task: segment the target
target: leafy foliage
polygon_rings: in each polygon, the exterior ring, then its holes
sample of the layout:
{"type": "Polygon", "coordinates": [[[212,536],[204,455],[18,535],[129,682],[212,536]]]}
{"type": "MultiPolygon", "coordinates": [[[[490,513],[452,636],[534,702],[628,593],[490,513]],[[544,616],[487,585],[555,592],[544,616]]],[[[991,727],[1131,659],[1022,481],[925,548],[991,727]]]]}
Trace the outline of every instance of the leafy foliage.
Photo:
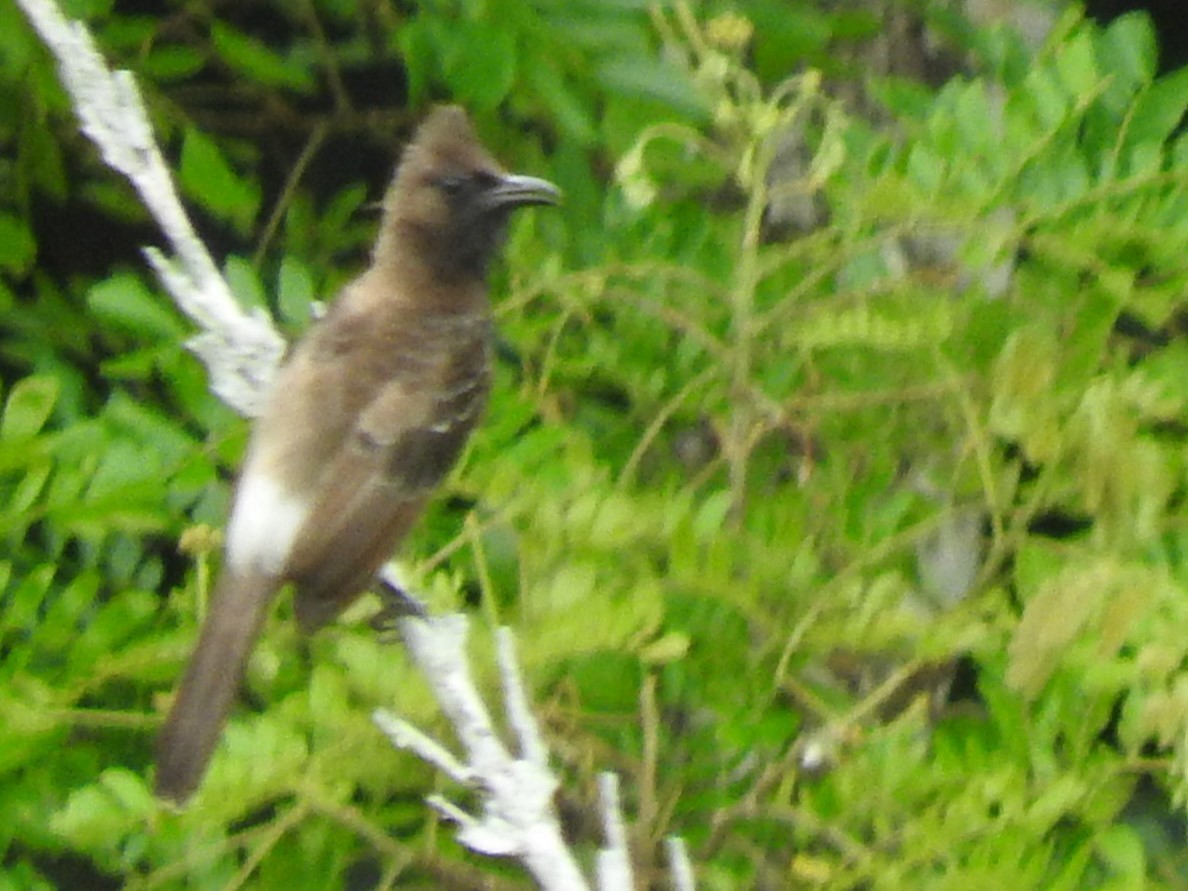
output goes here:
{"type": "MultiPolygon", "coordinates": [[[[175,1],[153,17],[76,3],[115,63],[135,70],[186,194],[244,304],[269,308],[294,335],[363,260],[395,145],[433,98],[464,101],[501,159],[563,185],[566,208],[517,224],[498,283],[501,349],[493,407],[457,473],[405,551],[436,609],[466,608],[513,627],[566,783],[561,802],[579,846],[598,840],[587,819],[597,769],[621,772],[645,877],[666,833],[689,839],[703,887],[1172,887],[1184,882],[1182,805],[1188,788],[1185,345],[1188,227],[1184,72],[1156,76],[1155,36],[1141,15],[1101,28],[1066,13],[1039,47],[1008,26],[979,27],[945,6],[927,24],[968,65],[933,84],[887,71],[859,91],[846,61],[883,30],[875,13],[753,0],[726,14],[632,3],[426,4],[414,10],[336,0],[246,9],[175,1]]],[[[0,7],[0,312],[7,334],[0,346],[0,530],[9,546],[0,565],[0,806],[6,886],[464,887],[521,881],[511,869],[467,860],[421,803],[432,774],[386,746],[366,717],[380,703],[437,728],[434,704],[395,648],[377,641],[360,613],[304,642],[281,604],[250,664],[246,693],[193,809],[165,814],[149,795],[150,741],[203,612],[245,426],[213,398],[184,343],[188,328],[136,263],[136,247],[155,238],[142,210],[77,135],[50,61],[13,6],[0,7]]]]}

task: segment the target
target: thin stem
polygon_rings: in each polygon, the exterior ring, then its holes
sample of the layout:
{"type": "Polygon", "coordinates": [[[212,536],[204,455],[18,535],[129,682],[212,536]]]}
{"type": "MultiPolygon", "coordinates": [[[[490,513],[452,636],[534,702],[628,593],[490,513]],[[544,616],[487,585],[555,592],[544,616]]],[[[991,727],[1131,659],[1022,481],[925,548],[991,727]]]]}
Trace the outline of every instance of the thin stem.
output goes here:
{"type": "Polygon", "coordinates": [[[755,325],[755,299],[761,276],[759,257],[763,215],[767,202],[766,172],[771,159],[771,150],[765,137],[757,134],[748,149],[751,154],[750,164],[740,164],[740,169],[746,171],[748,179],[744,184],[748,195],[734,277],[730,294],[732,317],[730,352],[732,417],[724,450],[728,461],[732,510],[736,520],[742,516],[745,508],[747,470],[755,421],[748,396],[751,391],[755,325]]]}

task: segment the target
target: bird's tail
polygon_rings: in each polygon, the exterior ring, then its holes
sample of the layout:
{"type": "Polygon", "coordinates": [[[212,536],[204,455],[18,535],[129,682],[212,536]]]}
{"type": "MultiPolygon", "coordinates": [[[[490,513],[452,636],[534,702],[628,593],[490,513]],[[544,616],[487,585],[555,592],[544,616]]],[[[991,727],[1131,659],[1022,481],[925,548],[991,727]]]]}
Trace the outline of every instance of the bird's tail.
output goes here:
{"type": "Polygon", "coordinates": [[[258,573],[236,573],[225,569],[217,587],[197,645],[191,658],[168,717],[157,739],[157,767],[155,790],[158,797],[183,805],[201,783],[245,672],[248,658],[279,585],[275,577],[258,573]]]}

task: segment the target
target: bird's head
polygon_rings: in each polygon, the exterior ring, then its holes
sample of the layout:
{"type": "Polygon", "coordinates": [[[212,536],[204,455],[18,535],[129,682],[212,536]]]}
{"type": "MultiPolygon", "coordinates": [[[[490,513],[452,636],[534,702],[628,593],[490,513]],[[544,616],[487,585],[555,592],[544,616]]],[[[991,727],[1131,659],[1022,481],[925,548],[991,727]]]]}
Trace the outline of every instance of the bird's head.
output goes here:
{"type": "Polygon", "coordinates": [[[501,242],[510,213],[521,206],[559,203],[560,191],[552,184],[540,178],[507,173],[481,145],[465,113],[454,105],[436,108],[417,131],[404,154],[395,180],[384,201],[384,227],[377,249],[377,257],[393,250],[406,257],[410,250],[431,266],[436,274],[449,279],[482,278],[501,242]]]}

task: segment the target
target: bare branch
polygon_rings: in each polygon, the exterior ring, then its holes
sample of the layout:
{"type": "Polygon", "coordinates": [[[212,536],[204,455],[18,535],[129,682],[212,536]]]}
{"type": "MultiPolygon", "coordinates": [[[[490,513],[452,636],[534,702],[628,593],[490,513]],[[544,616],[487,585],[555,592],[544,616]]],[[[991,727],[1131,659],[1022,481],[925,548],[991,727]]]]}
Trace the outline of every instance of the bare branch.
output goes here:
{"type": "Polygon", "coordinates": [[[547,752],[535,718],[528,704],[515,653],[515,643],[512,631],[507,628],[499,628],[496,633],[496,652],[505,694],[505,708],[511,728],[516,734],[523,757],[532,763],[547,769],[547,752]]]}
{"type": "Polygon", "coordinates": [[[395,746],[412,752],[422,759],[461,784],[468,785],[473,782],[474,777],[467,767],[459,761],[443,746],[404,720],[384,709],[376,709],[372,714],[373,721],[395,746]]]}
{"type": "Polygon", "coordinates": [[[669,868],[675,891],[694,891],[695,883],[693,869],[684,840],[675,836],[671,836],[666,839],[666,846],[668,854],[669,868]]]}
{"type": "Polygon", "coordinates": [[[519,857],[543,889],[585,891],[589,888],[563,838],[553,799],[558,782],[548,770],[547,759],[532,717],[525,704],[523,688],[507,631],[500,633],[500,659],[508,711],[522,741],[529,738],[532,751],[521,758],[512,755],[499,739],[490,715],[474,683],[465,652],[469,624],[465,615],[454,614],[432,619],[404,618],[398,623],[406,647],[429,682],[442,709],[450,721],[466,754],[464,768],[451,756],[441,757],[436,744],[426,745],[424,735],[409,730],[403,721],[381,710],[374,713],[374,720],[396,745],[407,746],[454,777],[478,789],[482,795],[482,814],[472,815],[437,795],[429,804],[459,825],[459,841],[473,850],[486,855],[519,857]]]}
{"type": "Polygon", "coordinates": [[[605,846],[599,851],[597,863],[597,879],[599,891],[616,891],[634,887],[626,833],[620,806],[618,776],[610,772],[605,772],[599,775],[600,800],[605,839],[605,846]]]}
{"type": "Polygon", "coordinates": [[[145,248],[145,256],[181,310],[205,330],[187,344],[208,367],[213,392],[238,411],[249,416],[257,415],[285,348],[284,342],[264,314],[247,314],[241,309],[182,207],[169,170],[158,147],[139,90],[130,71],[110,71],[84,24],[66,19],[51,0],[17,0],[27,16],[57,60],[62,82],[69,92],[84,133],[95,143],[107,164],[127,177],[160,227],[175,256],[169,257],[156,248],[145,248]]]}

